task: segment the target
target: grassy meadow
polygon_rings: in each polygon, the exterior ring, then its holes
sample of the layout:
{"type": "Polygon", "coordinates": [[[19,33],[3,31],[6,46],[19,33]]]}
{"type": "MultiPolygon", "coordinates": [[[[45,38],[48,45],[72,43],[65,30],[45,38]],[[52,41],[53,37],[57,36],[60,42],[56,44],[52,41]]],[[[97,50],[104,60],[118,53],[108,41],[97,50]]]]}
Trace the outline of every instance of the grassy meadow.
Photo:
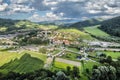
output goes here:
{"type": "Polygon", "coordinates": [[[79,38],[79,39],[83,39],[92,40],[93,39],[90,35],[83,32],[77,29],[73,29],[75,28],[71,29],[62,29],[56,30],[60,33],[62,33],[58,35],[58,38],[62,38],[67,39],[73,41],[79,38]]]}
{"type": "Polygon", "coordinates": [[[104,37],[102,36],[106,37],[110,36],[110,35],[103,31],[98,28],[99,26],[98,24],[97,26],[85,27],[84,30],[89,33],[96,36],[100,37],[104,37]]]}

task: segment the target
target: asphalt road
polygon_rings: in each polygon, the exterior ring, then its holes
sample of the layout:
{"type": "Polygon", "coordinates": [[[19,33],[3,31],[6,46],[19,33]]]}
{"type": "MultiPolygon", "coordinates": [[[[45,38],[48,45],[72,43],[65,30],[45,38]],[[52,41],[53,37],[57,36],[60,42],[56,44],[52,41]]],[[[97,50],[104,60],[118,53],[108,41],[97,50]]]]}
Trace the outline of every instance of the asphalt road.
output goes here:
{"type": "Polygon", "coordinates": [[[64,62],[62,63],[70,64],[76,66],[80,66],[81,64],[82,63],[70,60],[59,58],[54,59],[59,62],[64,62]]]}

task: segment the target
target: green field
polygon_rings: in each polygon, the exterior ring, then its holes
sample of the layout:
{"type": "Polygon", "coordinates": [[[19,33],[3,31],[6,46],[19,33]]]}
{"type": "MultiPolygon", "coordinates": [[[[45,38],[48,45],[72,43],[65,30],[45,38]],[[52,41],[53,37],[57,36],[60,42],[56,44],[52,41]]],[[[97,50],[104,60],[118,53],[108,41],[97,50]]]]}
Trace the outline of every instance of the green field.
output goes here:
{"type": "Polygon", "coordinates": [[[101,64],[97,62],[87,61],[85,61],[84,64],[85,69],[89,69],[91,72],[92,70],[93,65],[96,65],[100,66],[101,64]]]}
{"type": "Polygon", "coordinates": [[[79,56],[79,54],[74,53],[66,51],[67,52],[63,52],[66,53],[62,56],[60,57],[62,58],[75,61],[79,61],[77,60],[77,56],[79,56]]]}
{"type": "Polygon", "coordinates": [[[98,24],[97,26],[85,27],[84,30],[89,33],[96,36],[101,37],[106,37],[111,36],[98,28],[99,26],[98,24]]]}
{"type": "Polygon", "coordinates": [[[103,53],[104,53],[108,56],[110,56],[114,59],[118,59],[116,58],[120,57],[120,52],[116,52],[108,51],[103,51],[103,53]]]}
{"type": "Polygon", "coordinates": [[[65,38],[69,40],[75,40],[79,38],[79,39],[83,39],[92,40],[93,39],[90,35],[83,32],[77,29],[73,29],[75,28],[71,29],[60,29],[56,31],[60,33],[62,33],[57,36],[60,38],[64,38],[65,40],[65,38]]]}
{"type": "Polygon", "coordinates": [[[66,69],[67,66],[70,66],[72,69],[73,65],[68,64],[56,61],[55,62],[54,67],[60,69],[66,69]]]}
{"type": "Polygon", "coordinates": [[[68,47],[68,49],[74,51],[75,52],[79,52],[79,49],[75,48],[68,47]]]}
{"type": "MultiPolygon", "coordinates": [[[[54,70],[64,70],[62,69],[66,70],[66,67],[69,66],[70,66],[72,70],[73,65],[68,64],[60,62],[55,62],[53,69],[54,70]]],[[[98,65],[99,67],[100,64],[96,62],[89,61],[85,61],[84,64],[84,71],[86,74],[85,69],[89,69],[91,73],[93,65],[98,65]]],[[[83,70],[81,69],[83,69],[82,66],[79,67],[80,73],[81,78],[79,79],[84,80],[88,80],[88,78],[84,75],[82,73],[83,70]]]]}
{"type": "Polygon", "coordinates": [[[29,51],[24,51],[20,53],[12,52],[2,51],[4,52],[0,51],[0,64],[1,68],[0,66],[0,72],[5,73],[10,72],[8,71],[12,71],[22,73],[29,72],[42,68],[44,64],[44,61],[46,61],[46,55],[44,55],[40,53],[29,51]]]}

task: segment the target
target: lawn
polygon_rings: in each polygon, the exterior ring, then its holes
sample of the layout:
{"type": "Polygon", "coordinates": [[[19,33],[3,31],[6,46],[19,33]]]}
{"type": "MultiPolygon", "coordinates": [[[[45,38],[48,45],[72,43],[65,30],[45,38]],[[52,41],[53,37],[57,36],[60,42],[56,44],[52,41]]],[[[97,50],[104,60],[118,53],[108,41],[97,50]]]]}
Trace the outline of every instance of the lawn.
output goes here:
{"type": "Polygon", "coordinates": [[[111,36],[98,28],[99,26],[98,24],[97,26],[85,27],[84,30],[89,33],[96,36],[100,37],[104,37],[102,36],[106,37],[111,36]]]}

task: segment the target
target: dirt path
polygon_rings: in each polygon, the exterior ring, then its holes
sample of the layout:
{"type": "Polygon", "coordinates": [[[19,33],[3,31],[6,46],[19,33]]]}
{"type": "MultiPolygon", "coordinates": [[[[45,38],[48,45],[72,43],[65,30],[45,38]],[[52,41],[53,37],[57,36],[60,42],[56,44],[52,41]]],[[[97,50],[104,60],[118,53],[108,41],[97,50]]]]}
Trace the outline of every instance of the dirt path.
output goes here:
{"type": "Polygon", "coordinates": [[[44,68],[48,68],[47,69],[51,67],[51,64],[53,60],[54,59],[50,57],[48,58],[47,59],[44,65],[44,68]]]}

